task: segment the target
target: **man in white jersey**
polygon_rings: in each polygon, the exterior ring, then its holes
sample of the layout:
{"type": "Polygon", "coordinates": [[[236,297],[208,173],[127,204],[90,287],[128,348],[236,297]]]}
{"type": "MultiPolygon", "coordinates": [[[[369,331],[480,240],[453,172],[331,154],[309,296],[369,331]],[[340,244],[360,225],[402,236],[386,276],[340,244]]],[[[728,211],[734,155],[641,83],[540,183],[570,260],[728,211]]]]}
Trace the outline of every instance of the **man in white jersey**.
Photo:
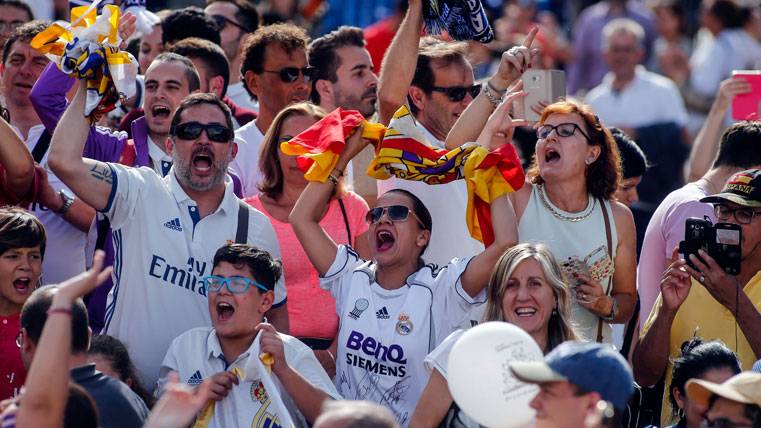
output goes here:
{"type": "MultiPolygon", "coordinates": [[[[174,115],[166,145],[173,161],[171,171],[164,179],[147,167],[138,169],[82,158],[81,153],[90,127],[82,112],[86,93],[82,84],[61,120],[53,137],[50,160],[51,168],[83,199],[108,217],[113,231],[115,256],[114,283],[106,313],[105,332],[125,342],[146,385],[153,385],[157,378],[161,361],[172,339],[189,328],[210,325],[206,302],[206,290],[201,279],[211,271],[213,252],[228,240],[253,244],[279,258],[279,247],[272,226],[264,215],[242,203],[233,195],[232,182],[226,173],[227,166],[236,153],[230,110],[214,94],[192,94],[182,101],[174,115]]],[[[275,308],[269,312],[270,318],[280,331],[287,331],[287,314],[285,306],[285,290],[281,279],[276,287],[275,308]]]]}
{"type": "Polygon", "coordinates": [[[281,401],[296,426],[306,426],[306,421],[314,423],[322,405],[329,398],[340,399],[332,382],[310,349],[294,337],[279,333],[263,319],[274,298],[273,289],[283,270],[280,262],[272,259],[267,252],[246,244],[227,244],[219,249],[214,256],[212,275],[204,278],[208,293],[208,310],[214,327],[198,327],[185,332],[173,341],[162,364],[159,384],[162,391],[171,372],[176,372],[180,381],[192,386],[198,385],[208,378],[212,380],[212,399],[215,403],[208,427],[253,426],[288,426],[279,411],[281,401]],[[258,370],[260,356],[266,353],[272,357],[271,376],[258,370]],[[276,377],[278,383],[268,382],[276,377]]]}

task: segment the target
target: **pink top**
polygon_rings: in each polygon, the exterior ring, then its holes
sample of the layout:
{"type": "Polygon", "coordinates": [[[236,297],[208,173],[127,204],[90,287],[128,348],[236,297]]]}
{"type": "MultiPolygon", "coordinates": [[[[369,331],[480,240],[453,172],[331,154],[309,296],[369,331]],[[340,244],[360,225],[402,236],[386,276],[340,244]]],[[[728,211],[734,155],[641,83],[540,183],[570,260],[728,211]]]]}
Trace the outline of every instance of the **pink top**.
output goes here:
{"type": "Polygon", "coordinates": [[[640,330],[643,327],[660,292],[660,283],[664,270],[670,263],[673,249],[678,246],[680,241],[684,240],[686,220],[691,217],[702,218],[707,215],[711,221],[715,223],[715,217],[712,205],[698,201],[702,198],[708,196],[705,190],[694,182],[686,185],[670,193],[656,209],[646,229],[637,270],[637,287],[641,304],[639,318],[640,330]]]}
{"type": "MultiPolygon", "coordinates": [[[[270,220],[275,230],[280,246],[287,295],[290,335],[300,337],[331,339],[335,338],[338,330],[338,317],[336,313],[335,301],[328,291],[321,289],[317,272],[312,265],[297,238],[290,224],[276,220],[266,211],[257,195],[244,200],[249,204],[266,215],[270,220]]],[[[353,192],[347,192],[342,199],[345,207],[350,229],[354,239],[369,229],[364,217],[368,210],[368,205],[360,196],[353,192]]],[[[329,205],[327,213],[319,223],[336,244],[349,244],[345,222],[338,201],[333,199],[329,205]]]]}

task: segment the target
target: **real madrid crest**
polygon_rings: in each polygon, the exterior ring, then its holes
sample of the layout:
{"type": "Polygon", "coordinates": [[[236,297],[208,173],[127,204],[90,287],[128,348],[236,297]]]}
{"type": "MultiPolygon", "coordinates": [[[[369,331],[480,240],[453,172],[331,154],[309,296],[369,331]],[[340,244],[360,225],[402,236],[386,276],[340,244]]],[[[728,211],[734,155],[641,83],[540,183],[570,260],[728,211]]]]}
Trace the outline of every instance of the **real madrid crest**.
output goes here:
{"type": "Polygon", "coordinates": [[[398,320],[395,328],[397,333],[401,335],[407,335],[411,333],[413,329],[413,324],[410,319],[409,315],[402,313],[398,316],[398,320]]]}

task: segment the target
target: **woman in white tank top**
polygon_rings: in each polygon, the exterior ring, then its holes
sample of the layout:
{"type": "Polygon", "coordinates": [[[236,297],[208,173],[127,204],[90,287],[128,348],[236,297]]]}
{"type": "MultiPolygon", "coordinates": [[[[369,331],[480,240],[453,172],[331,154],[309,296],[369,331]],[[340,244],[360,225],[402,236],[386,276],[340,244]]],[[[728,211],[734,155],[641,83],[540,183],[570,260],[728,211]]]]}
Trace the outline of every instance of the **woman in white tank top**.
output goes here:
{"type": "Polygon", "coordinates": [[[538,124],[537,133],[536,155],[527,174],[527,184],[512,196],[519,223],[519,242],[542,242],[548,246],[559,262],[573,288],[572,319],[581,335],[589,341],[612,342],[611,323],[624,324],[629,320],[636,302],[635,274],[636,234],[631,212],[623,205],[611,199],[621,178],[620,159],[616,144],[609,132],[587,106],[565,100],[545,108],[538,124]]]}

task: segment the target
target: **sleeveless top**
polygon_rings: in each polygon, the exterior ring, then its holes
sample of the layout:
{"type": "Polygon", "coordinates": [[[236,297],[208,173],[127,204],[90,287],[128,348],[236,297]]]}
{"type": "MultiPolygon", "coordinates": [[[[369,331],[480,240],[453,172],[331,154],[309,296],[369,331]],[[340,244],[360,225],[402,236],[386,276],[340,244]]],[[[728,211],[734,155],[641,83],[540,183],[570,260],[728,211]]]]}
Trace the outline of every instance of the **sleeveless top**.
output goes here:
{"type": "MultiPolygon", "coordinates": [[[[604,291],[610,295],[616,250],[618,242],[616,228],[609,201],[603,201],[603,205],[608,213],[611,231],[612,252],[608,252],[604,218],[600,201],[590,195],[587,207],[580,213],[571,213],[554,206],[545,193],[542,186],[533,185],[529,200],[518,226],[518,234],[519,242],[543,243],[548,246],[566,276],[567,283],[573,288],[575,284],[571,274],[584,261],[589,267],[590,275],[602,284],[604,291]],[[590,214],[581,221],[575,222],[559,219],[546,207],[545,203],[561,216],[580,217],[591,210],[590,214]],[[613,253],[613,261],[608,255],[613,253]]],[[[576,300],[576,292],[571,292],[572,320],[581,336],[589,341],[596,341],[599,317],[578,304],[576,300]]],[[[607,322],[602,323],[603,342],[612,343],[612,328],[607,322]]]]}

